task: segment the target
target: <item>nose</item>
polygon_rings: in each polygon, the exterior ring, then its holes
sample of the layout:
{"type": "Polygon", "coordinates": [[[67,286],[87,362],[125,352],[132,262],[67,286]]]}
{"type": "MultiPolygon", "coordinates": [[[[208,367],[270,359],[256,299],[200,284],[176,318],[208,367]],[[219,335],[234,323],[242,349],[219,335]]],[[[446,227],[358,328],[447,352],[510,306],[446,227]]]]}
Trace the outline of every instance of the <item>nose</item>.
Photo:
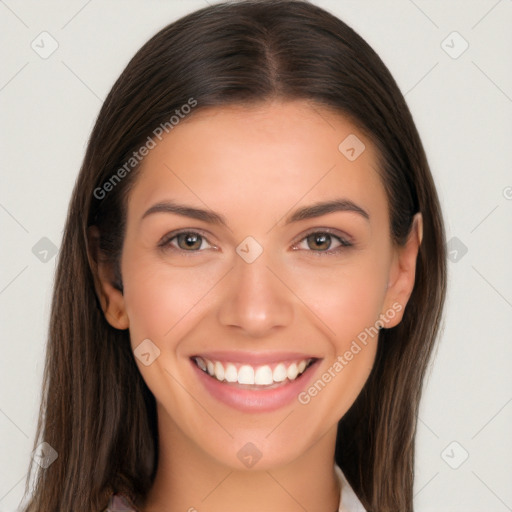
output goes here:
{"type": "Polygon", "coordinates": [[[218,311],[218,320],[224,326],[236,328],[248,336],[253,337],[262,337],[270,335],[273,331],[284,328],[292,323],[294,315],[294,296],[292,291],[284,284],[286,281],[277,269],[271,267],[264,253],[252,263],[248,263],[238,256],[235,261],[235,267],[228,274],[221,305],[218,311]]]}

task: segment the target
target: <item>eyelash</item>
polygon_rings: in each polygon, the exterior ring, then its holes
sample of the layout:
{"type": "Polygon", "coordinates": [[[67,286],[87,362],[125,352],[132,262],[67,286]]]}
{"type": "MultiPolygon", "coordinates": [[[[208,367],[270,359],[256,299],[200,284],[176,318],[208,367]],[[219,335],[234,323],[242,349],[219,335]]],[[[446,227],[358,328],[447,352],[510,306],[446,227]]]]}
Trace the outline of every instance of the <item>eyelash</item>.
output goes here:
{"type": "MultiPolygon", "coordinates": [[[[337,248],[324,251],[306,250],[316,256],[335,255],[349,248],[353,247],[353,243],[341,236],[337,235],[330,228],[319,230],[313,230],[303,235],[301,239],[294,243],[294,247],[304,241],[310,236],[316,234],[325,234],[337,240],[340,244],[337,248]]],[[[204,234],[199,231],[189,230],[182,230],[170,233],[164,236],[160,243],[157,246],[163,250],[170,249],[175,250],[190,256],[194,253],[203,252],[200,250],[192,250],[188,251],[171,245],[171,242],[181,234],[187,234],[198,235],[210,245],[212,245],[204,234]]]]}
{"type": "Polygon", "coordinates": [[[293,245],[295,246],[304,241],[311,235],[329,235],[332,239],[336,239],[340,244],[337,248],[324,251],[318,250],[317,251],[309,249],[305,251],[311,253],[315,256],[336,255],[347,249],[353,247],[353,243],[347,239],[339,235],[336,235],[332,229],[326,228],[327,229],[316,230],[312,230],[303,235],[301,239],[293,245]]]}

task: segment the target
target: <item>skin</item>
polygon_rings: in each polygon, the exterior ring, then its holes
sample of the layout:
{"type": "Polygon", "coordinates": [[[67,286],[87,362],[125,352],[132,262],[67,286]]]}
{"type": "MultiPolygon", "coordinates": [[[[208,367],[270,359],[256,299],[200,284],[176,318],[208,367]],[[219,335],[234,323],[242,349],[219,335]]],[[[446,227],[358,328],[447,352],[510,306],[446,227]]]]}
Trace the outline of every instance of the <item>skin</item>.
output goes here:
{"type": "Polygon", "coordinates": [[[178,125],[146,157],[128,200],[127,226],[121,261],[123,294],[112,286],[112,269],[101,264],[96,270],[98,291],[107,320],[117,329],[129,329],[133,349],[148,338],[160,349],[160,355],[148,366],[135,359],[144,379],[156,398],[159,430],[159,463],[156,478],[143,510],[147,512],[188,510],[219,512],[229,503],[241,512],[335,511],[339,505],[339,485],[333,470],[337,423],[357,397],[371,371],[377,347],[377,335],[306,405],[296,401],[276,411],[254,414],[241,412],[220,402],[204,390],[188,357],[210,350],[290,351],[312,354],[321,359],[315,370],[315,382],[346,351],[359,334],[392,309],[395,313],[385,326],[389,328],[399,323],[413,288],[416,258],[422,235],[422,216],[417,213],[408,242],[402,248],[394,245],[390,236],[387,196],[378,173],[374,145],[342,115],[306,101],[274,102],[257,105],[202,109],[178,125]],[[285,225],[286,217],[297,208],[340,197],[349,199],[369,213],[369,220],[355,212],[341,211],[285,225]],[[156,213],[141,219],[147,209],[165,199],[215,211],[226,218],[228,228],[171,213],[156,213]],[[164,236],[181,227],[203,235],[193,252],[175,237],[165,249],[157,246],[164,236]],[[350,134],[355,134],[367,147],[357,159],[350,162],[337,146],[350,134]],[[263,253],[249,265],[234,250],[249,235],[263,247],[263,253]],[[236,454],[249,441],[263,454],[255,465],[247,469],[236,454]],[[305,236],[329,228],[335,233],[323,246],[305,236]],[[354,243],[333,254],[321,254],[339,247],[338,235],[354,243]]]}

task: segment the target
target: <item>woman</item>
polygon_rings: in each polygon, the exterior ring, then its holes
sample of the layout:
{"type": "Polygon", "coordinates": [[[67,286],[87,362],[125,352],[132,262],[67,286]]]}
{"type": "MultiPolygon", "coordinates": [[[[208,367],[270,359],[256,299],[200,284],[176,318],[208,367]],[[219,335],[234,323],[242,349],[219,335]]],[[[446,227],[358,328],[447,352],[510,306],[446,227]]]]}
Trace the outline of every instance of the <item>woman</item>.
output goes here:
{"type": "Polygon", "coordinates": [[[397,85],[376,53],[346,24],[320,8],[299,0],[220,3],[190,14],[161,30],[135,55],[110,92],[96,122],[70,204],[56,276],[41,409],[36,445],[45,442],[56,456],[38,472],[34,492],[25,511],[173,510],[358,511],[413,511],[414,438],[423,378],[437,336],[445,295],[446,277],[443,221],[435,188],[418,132],[397,85]]]}

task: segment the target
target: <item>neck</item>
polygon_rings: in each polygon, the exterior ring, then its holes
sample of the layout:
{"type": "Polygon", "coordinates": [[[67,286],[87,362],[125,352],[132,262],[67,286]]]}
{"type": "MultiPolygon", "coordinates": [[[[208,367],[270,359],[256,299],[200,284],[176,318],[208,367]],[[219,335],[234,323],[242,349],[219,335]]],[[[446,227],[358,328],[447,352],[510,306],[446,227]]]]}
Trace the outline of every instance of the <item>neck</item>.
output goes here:
{"type": "Polygon", "coordinates": [[[209,455],[183,433],[164,412],[159,411],[159,460],[155,480],[141,511],[146,512],[224,512],[228,508],[243,512],[265,511],[270,512],[336,512],[339,506],[340,487],[334,468],[333,456],[337,430],[335,425],[314,445],[292,461],[280,462],[263,464],[264,456],[251,469],[240,469],[225,464],[209,455]]]}

